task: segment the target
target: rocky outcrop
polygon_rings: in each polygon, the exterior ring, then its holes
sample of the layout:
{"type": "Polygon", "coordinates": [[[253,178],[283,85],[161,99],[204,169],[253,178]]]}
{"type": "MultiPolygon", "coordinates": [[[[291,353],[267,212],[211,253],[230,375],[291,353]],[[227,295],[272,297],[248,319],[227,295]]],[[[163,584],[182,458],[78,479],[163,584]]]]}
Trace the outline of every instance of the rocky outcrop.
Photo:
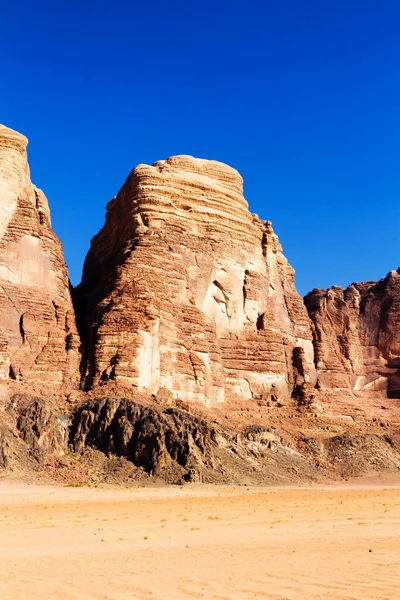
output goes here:
{"type": "Polygon", "coordinates": [[[77,411],[72,427],[71,442],[75,451],[80,452],[87,446],[93,446],[107,453],[126,457],[137,466],[141,467],[151,474],[160,475],[174,462],[175,469],[182,467],[182,472],[189,476],[191,471],[198,471],[201,464],[213,469],[212,450],[212,442],[216,435],[215,430],[205,421],[175,408],[162,410],[152,406],[145,406],[129,400],[109,399],[97,399],[86,404],[77,411]]]}
{"type": "Polygon", "coordinates": [[[11,409],[19,413],[16,424],[19,435],[29,448],[33,456],[38,460],[43,456],[54,454],[62,455],[66,451],[69,437],[69,418],[64,414],[58,411],[49,403],[40,398],[36,397],[27,400],[24,396],[14,395],[11,401],[11,409]]]}
{"type": "Polygon", "coordinates": [[[74,387],[79,382],[79,344],[70,294],[68,276],[61,245],[51,228],[48,204],[44,194],[31,183],[26,153],[27,139],[19,133],[0,125],[0,379],[6,382],[9,378],[32,384],[36,382],[59,386],[64,383],[74,387]]]}
{"type": "Polygon", "coordinates": [[[185,481],[201,481],[211,483],[254,483],[278,481],[314,480],[323,476],[320,471],[286,443],[277,431],[258,426],[250,427],[241,432],[229,430],[184,410],[146,405],[126,399],[103,398],[91,400],[77,409],[71,428],[70,437],[71,449],[80,454],[87,447],[95,448],[110,456],[124,457],[149,475],[159,477],[170,483],[181,483],[185,481]]]}
{"type": "Polygon", "coordinates": [[[105,225],[93,240],[85,263],[82,281],[76,295],[81,330],[86,346],[84,377],[87,388],[105,381],[113,380],[156,395],[169,390],[173,397],[215,406],[227,399],[286,398],[313,378],[313,352],[310,323],[304,305],[295,288],[293,270],[283,256],[280,244],[269,223],[250,213],[242,192],[242,180],[237,171],[221,163],[184,156],[177,156],[151,165],[140,165],[133,169],[118,195],[108,203],[105,225]]]}
{"type": "Polygon", "coordinates": [[[45,467],[52,457],[56,458],[65,454],[68,449],[69,431],[69,419],[67,415],[59,410],[50,402],[38,397],[33,397],[23,394],[13,394],[8,404],[0,410],[0,467],[9,471],[36,471],[45,467]]]}
{"type": "Polygon", "coordinates": [[[331,393],[341,393],[348,390],[355,392],[385,392],[389,397],[400,398],[400,269],[391,272],[378,282],[354,283],[346,289],[336,286],[327,290],[315,289],[305,297],[305,303],[313,323],[314,337],[315,360],[318,373],[318,387],[331,393]]]}
{"type": "Polygon", "coordinates": [[[328,471],[336,479],[348,479],[369,476],[374,473],[381,475],[399,473],[400,469],[400,448],[389,435],[365,434],[351,434],[347,433],[343,435],[312,439],[301,439],[299,445],[305,456],[320,468],[328,471]]]}

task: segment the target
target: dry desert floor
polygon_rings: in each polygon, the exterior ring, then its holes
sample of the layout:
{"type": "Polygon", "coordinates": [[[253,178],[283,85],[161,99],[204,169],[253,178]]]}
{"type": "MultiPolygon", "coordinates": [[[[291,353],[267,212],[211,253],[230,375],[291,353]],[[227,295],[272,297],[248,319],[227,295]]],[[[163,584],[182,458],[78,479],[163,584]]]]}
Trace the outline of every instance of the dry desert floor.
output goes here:
{"type": "Polygon", "coordinates": [[[110,489],[41,487],[0,482],[0,596],[2,600],[99,599],[187,600],[201,598],[215,600],[279,599],[298,600],[321,599],[400,599],[400,486],[330,486],[310,488],[240,488],[190,487],[110,489]]]}

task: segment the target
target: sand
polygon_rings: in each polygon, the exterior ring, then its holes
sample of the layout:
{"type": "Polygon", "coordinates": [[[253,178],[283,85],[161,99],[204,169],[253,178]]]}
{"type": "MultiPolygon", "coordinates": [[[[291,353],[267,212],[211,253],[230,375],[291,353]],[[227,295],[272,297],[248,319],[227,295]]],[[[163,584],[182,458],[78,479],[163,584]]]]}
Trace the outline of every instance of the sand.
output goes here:
{"type": "Polygon", "coordinates": [[[194,598],[221,600],[272,599],[276,600],[343,599],[400,600],[400,487],[318,487],[311,489],[268,489],[191,487],[110,489],[43,487],[0,483],[0,596],[1,600],[74,599],[99,599],[188,600],[194,598]]]}

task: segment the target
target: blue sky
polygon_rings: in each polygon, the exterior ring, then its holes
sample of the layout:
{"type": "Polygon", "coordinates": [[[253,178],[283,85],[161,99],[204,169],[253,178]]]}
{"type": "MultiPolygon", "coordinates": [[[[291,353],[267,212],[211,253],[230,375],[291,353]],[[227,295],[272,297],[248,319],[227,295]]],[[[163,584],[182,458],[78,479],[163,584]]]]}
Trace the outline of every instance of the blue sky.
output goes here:
{"type": "Polygon", "coordinates": [[[272,221],[287,257],[296,270],[297,287],[302,295],[316,286],[347,285],[353,281],[379,278],[400,265],[400,37],[400,4],[395,0],[288,0],[218,1],[92,1],[60,3],[22,0],[2,6],[2,34],[0,40],[0,122],[28,135],[32,179],[49,198],[54,229],[62,241],[72,282],[77,285],[90,240],[103,224],[106,202],[116,194],[131,169],[140,162],[150,163],[178,153],[220,160],[238,168],[245,180],[245,195],[253,212],[272,221]]]}

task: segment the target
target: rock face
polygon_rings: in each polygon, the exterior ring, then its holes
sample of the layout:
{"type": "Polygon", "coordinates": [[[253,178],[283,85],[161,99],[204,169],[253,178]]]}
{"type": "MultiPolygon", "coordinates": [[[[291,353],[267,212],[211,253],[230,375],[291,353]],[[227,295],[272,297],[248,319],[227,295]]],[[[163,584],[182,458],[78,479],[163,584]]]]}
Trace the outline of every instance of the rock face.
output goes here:
{"type": "Polygon", "coordinates": [[[16,393],[11,399],[10,405],[8,409],[10,413],[14,412],[17,416],[16,427],[20,437],[28,446],[32,455],[39,461],[44,457],[51,454],[61,455],[66,453],[69,433],[68,427],[69,423],[68,417],[64,414],[57,412],[52,405],[41,398],[30,398],[16,393]]]}
{"type": "Polygon", "coordinates": [[[145,406],[129,400],[111,399],[96,399],[87,403],[77,410],[71,429],[71,444],[75,451],[81,451],[87,446],[97,447],[104,452],[126,457],[136,465],[153,474],[160,474],[174,462],[175,470],[179,466],[183,468],[183,474],[189,476],[191,469],[198,471],[201,464],[213,469],[212,447],[216,432],[206,421],[174,408],[163,410],[150,406],[145,406]]]}
{"type": "Polygon", "coordinates": [[[0,380],[6,380],[10,378],[29,383],[64,384],[77,385],[79,377],[79,342],[70,295],[67,270],[63,257],[61,245],[51,228],[48,204],[44,194],[31,183],[26,153],[27,139],[21,134],[0,125],[0,380]]]}
{"type": "Polygon", "coordinates": [[[67,452],[69,437],[69,418],[64,412],[57,409],[50,401],[40,398],[18,393],[11,396],[8,403],[0,409],[0,470],[5,469],[9,471],[32,472],[45,469],[52,459],[56,460],[67,452]]]}
{"type": "Polygon", "coordinates": [[[281,248],[269,222],[263,222],[250,213],[242,192],[242,180],[237,171],[221,163],[184,156],[177,156],[151,165],[140,165],[133,169],[118,195],[108,203],[105,225],[93,240],[85,263],[82,282],[77,292],[76,301],[87,351],[84,374],[87,387],[109,380],[124,382],[136,389],[162,395],[167,389],[174,397],[215,406],[228,398],[288,397],[294,389],[313,378],[313,350],[310,323],[303,303],[295,289],[293,271],[282,254],[281,248]]]}
{"type": "Polygon", "coordinates": [[[254,483],[275,481],[314,480],[322,476],[322,472],[286,443],[275,430],[257,426],[250,427],[241,432],[231,431],[205,419],[176,408],[161,408],[154,405],[145,405],[126,399],[103,398],[91,400],[77,409],[70,430],[70,446],[77,453],[83,452],[88,446],[112,456],[123,457],[147,473],[159,477],[170,483],[181,483],[185,481],[215,483],[254,483]]]}
{"type": "Polygon", "coordinates": [[[377,283],[373,282],[357,283],[351,285],[346,289],[335,287],[325,290],[315,289],[305,297],[305,303],[313,323],[314,335],[315,361],[318,372],[318,384],[321,389],[337,393],[346,390],[371,392],[386,391],[389,397],[400,398],[400,267],[397,271],[393,271],[377,283]]]}

